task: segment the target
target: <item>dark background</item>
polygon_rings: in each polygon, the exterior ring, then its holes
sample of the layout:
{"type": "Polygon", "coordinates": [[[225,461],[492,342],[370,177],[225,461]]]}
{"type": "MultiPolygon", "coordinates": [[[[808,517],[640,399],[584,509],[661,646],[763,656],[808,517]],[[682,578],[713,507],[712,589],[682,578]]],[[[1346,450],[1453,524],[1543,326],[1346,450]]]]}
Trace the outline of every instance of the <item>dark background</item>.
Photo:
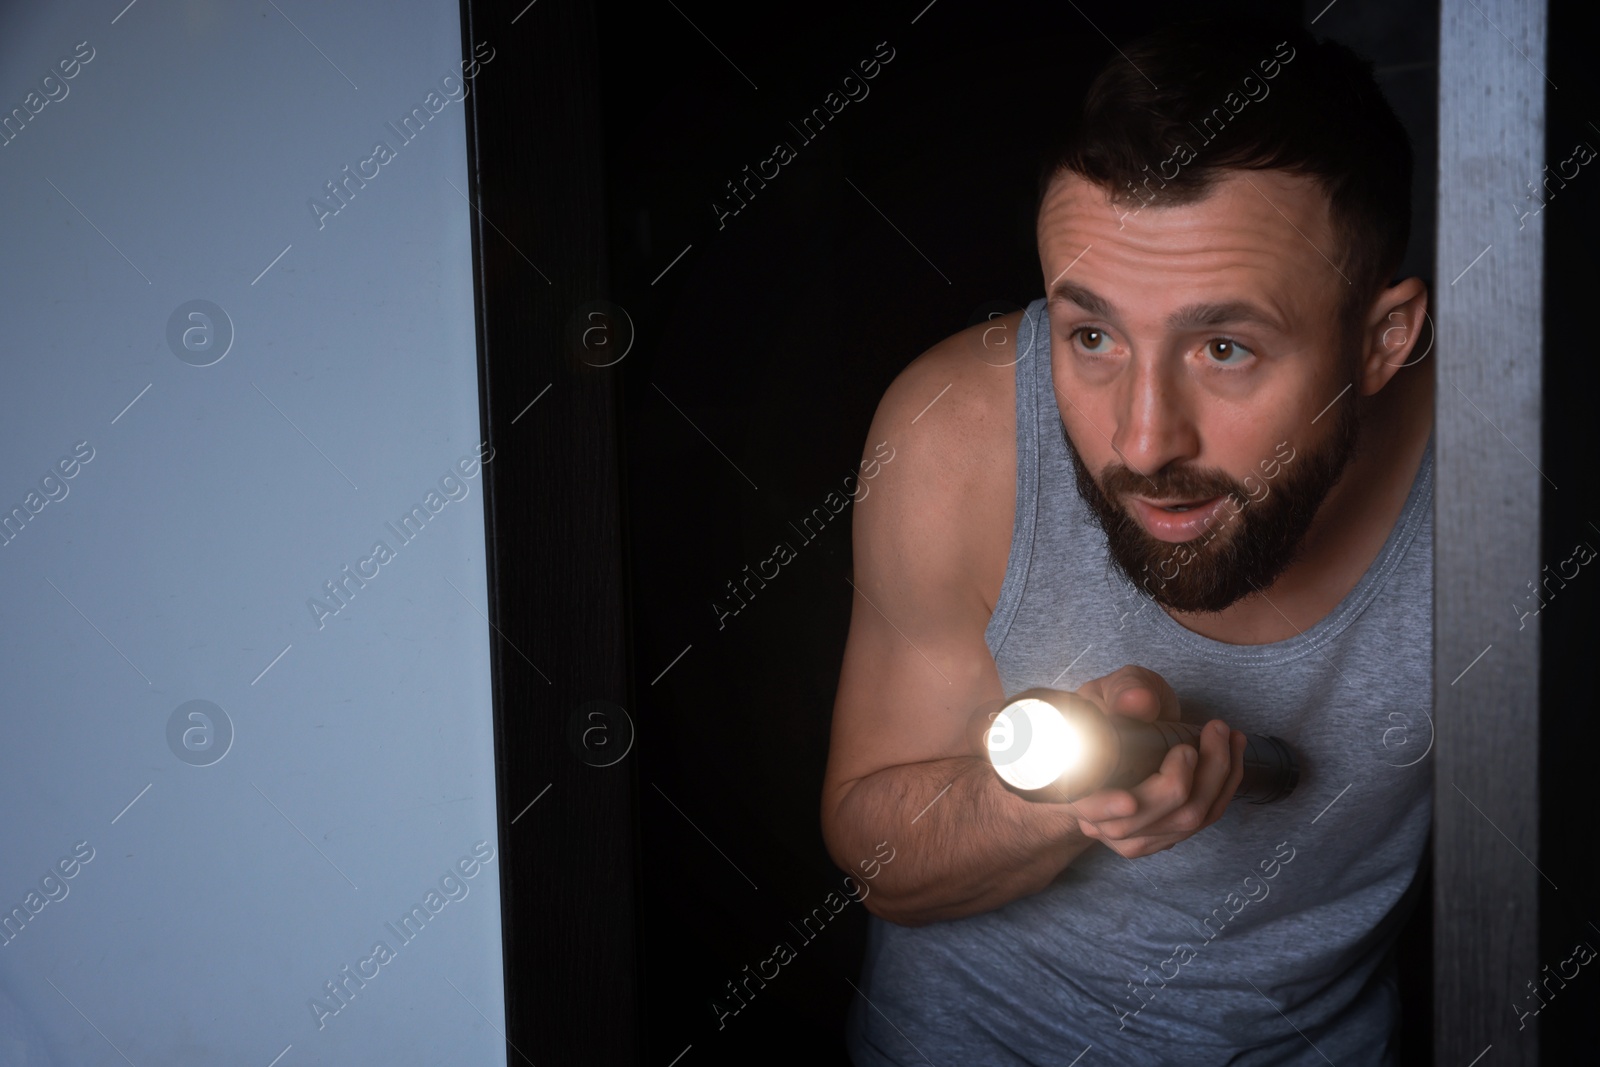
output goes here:
{"type": "MultiPolygon", "coordinates": [[[[1600,951],[1600,858],[1594,846],[1596,755],[1600,750],[1600,726],[1594,681],[1587,668],[1595,663],[1597,628],[1593,622],[1600,583],[1586,566],[1549,601],[1538,617],[1541,628],[1541,825],[1538,864],[1548,879],[1540,881],[1540,959],[1554,970],[1580,940],[1600,951]]],[[[1595,242],[1600,238],[1600,171],[1589,174],[1590,164],[1568,182],[1555,181],[1538,216],[1545,234],[1544,442],[1539,464],[1550,481],[1541,483],[1543,520],[1541,558],[1553,574],[1581,540],[1600,551],[1600,510],[1594,460],[1600,453],[1596,400],[1595,294],[1600,288],[1595,242]]],[[[1593,4],[1552,2],[1547,92],[1546,158],[1552,174],[1580,140],[1600,152],[1600,89],[1592,53],[1597,42],[1593,4]]],[[[1600,983],[1576,983],[1540,1012],[1541,1046],[1549,1063],[1594,1045],[1593,1007],[1600,1002],[1600,983]]],[[[1522,190],[1507,191],[1505,211],[1519,201],[1518,214],[1531,207],[1522,190]]],[[[1534,1004],[1519,998],[1523,1011],[1534,1004]]]]}
{"type": "MultiPolygon", "coordinates": [[[[791,531],[872,450],[864,435],[878,400],[896,373],[926,348],[993,311],[1018,309],[1042,292],[1032,226],[1042,132],[1073,107],[1111,45],[1197,9],[1286,13],[1366,55],[1414,139],[1416,215],[1406,270],[1432,283],[1437,11],[1434,4],[1307,4],[937,3],[736,5],[698,2],[597,7],[611,300],[625,309],[637,336],[617,375],[632,649],[639,850],[637,880],[641,1062],[666,1064],[692,1043],[688,1063],[753,1063],[778,1055],[810,1063],[844,1063],[841,1032],[862,952],[866,913],[851,905],[810,943],[791,928],[843,882],[821,844],[818,808],[833,696],[850,616],[850,509],[807,544],[791,531]],[[896,56],[812,143],[791,128],[884,40],[896,56]],[[793,144],[799,155],[720,228],[712,202],[732,203],[724,184],[769,155],[778,140],[793,144]],[[724,989],[786,940],[798,955],[720,1030],[711,1000],[736,1007],[724,989]],[[738,614],[719,619],[713,601],[736,607],[725,589],[784,540],[799,552],[738,614]]],[[[1591,352],[1582,305],[1594,273],[1595,202],[1582,177],[1547,210],[1549,273],[1545,471],[1564,491],[1546,493],[1546,559],[1564,560],[1585,521],[1593,426],[1580,411],[1591,352]]],[[[1572,841],[1571,809],[1593,807],[1584,795],[1596,731],[1576,664],[1593,648],[1589,595],[1576,591],[1544,612],[1546,736],[1543,868],[1562,889],[1546,889],[1543,958],[1562,959],[1593,912],[1594,857],[1572,841]]],[[[1588,39],[1562,7],[1552,28],[1551,160],[1562,159],[1586,127],[1588,39]]],[[[1406,931],[1408,1049],[1425,1056],[1428,1037],[1427,909],[1406,931]]],[[[1579,1011],[1543,1019],[1547,1051],[1578,1032],[1579,1011]]]]}

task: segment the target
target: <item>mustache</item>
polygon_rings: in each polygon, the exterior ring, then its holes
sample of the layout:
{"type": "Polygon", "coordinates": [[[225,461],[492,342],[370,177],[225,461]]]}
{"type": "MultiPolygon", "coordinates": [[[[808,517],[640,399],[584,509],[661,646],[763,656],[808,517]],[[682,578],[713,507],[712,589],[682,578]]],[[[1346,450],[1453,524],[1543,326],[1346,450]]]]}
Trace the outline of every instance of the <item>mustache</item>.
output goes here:
{"type": "Polygon", "coordinates": [[[1152,476],[1143,475],[1122,464],[1111,464],[1101,474],[1101,492],[1108,498],[1115,499],[1131,495],[1168,500],[1197,501],[1230,495],[1242,501],[1246,495],[1238,483],[1221,471],[1189,468],[1162,471],[1152,476]]]}

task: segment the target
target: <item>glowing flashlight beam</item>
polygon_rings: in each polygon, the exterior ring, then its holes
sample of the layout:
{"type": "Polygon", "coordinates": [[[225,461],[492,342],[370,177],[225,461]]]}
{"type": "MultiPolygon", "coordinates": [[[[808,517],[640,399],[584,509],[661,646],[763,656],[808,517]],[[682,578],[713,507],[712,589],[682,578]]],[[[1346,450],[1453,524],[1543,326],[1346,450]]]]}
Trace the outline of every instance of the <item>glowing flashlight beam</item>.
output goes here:
{"type": "Polygon", "coordinates": [[[1042,789],[1054,782],[1077,763],[1082,753],[1083,741],[1080,734],[1053,705],[1037,699],[1023,699],[1010,704],[996,716],[987,738],[990,758],[1000,776],[1016,788],[1026,790],[1042,789]]]}

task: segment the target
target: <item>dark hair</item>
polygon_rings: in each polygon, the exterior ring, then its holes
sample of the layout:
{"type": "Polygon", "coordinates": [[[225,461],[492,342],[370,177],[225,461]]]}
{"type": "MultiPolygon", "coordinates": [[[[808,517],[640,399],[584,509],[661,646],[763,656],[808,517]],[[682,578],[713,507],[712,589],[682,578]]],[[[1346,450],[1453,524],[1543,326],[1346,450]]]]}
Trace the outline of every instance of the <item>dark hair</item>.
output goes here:
{"type": "Polygon", "coordinates": [[[1410,236],[1412,152],[1407,134],[1372,77],[1372,65],[1335,41],[1318,41],[1300,26],[1259,20],[1203,19],[1171,24],[1129,45],[1102,67],[1086,94],[1078,119],[1046,161],[1040,184],[1040,203],[1051,182],[1063,169],[1095,183],[1121,203],[1180,205],[1203,199],[1225,169],[1281,169],[1315,178],[1330,199],[1330,220],[1343,248],[1325,250],[1351,284],[1340,317],[1350,327],[1400,266],[1410,236]]]}

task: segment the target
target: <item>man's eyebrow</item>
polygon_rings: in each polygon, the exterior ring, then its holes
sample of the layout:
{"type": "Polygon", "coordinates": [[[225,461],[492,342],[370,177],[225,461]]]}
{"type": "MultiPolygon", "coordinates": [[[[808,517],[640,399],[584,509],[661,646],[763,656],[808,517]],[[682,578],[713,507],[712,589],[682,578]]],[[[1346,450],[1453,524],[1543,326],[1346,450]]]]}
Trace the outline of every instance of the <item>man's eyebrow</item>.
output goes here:
{"type": "Polygon", "coordinates": [[[1216,326],[1231,323],[1255,323],[1281,332],[1285,327],[1277,318],[1264,309],[1247,301],[1237,300],[1224,302],[1191,304],[1178,309],[1168,319],[1169,329],[1178,330],[1216,326]]]}
{"type": "MultiPolygon", "coordinates": [[[[1167,324],[1170,329],[1181,330],[1217,326],[1232,323],[1256,323],[1282,332],[1285,327],[1279,319],[1258,305],[1242,300],[1190,304],[1180,308],[1169,316],[1167,324]]],[[[1083,286],[1064,280],[1053,286],[1049,302],[1069,301],[1093,316],[1109,319],[1115,318],[1114,310],[1107,300],[1083,286]]]]}
{"type": "Polygon", "coordinates": [[[1107,319],[1115,317],[1109,302],[1091,291],[1074,283],[1066,281],[1057,281],[1050,294],[1048,302],[1053,303],[1063,300],[1071,302],[1092,315],[1107,319]]]}

